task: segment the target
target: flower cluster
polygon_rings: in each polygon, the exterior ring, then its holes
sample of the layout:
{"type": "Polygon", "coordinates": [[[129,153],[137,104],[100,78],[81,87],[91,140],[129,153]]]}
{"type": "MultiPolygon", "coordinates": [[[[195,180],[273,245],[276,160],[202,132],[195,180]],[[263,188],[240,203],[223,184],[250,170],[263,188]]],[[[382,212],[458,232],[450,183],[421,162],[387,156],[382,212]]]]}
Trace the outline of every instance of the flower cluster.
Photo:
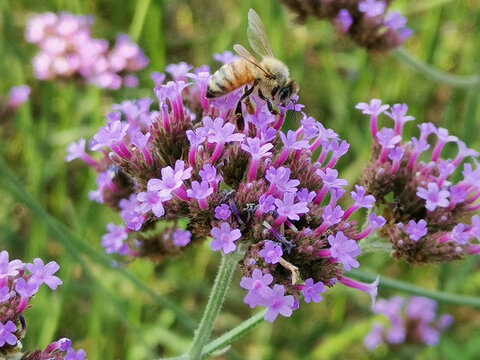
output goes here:
{"type": "MultiPolygon", "coordinates": [[[[24,263],[17,259],[10,261],[8,251],[0,251],[0,357],[9,355],[18,354],[22,351],[21,339],[26,335],[26,323],[22,313],[30,306],[30,301],[38,291],[41,285],[46,284],[50,289],[55,290],[62,284],[62,280],[54,275],[59,269],[59,265],[53,261],[46,264],[39,258],[34,259],[33,263],[24,263]]],[[[85,360],[85,353],[82,349],[76,352],[72,348],[70,339],[63,338],[51,344],[43,351],[39,350],[23,354],[22,359],[29,360],[52,358],[70,360],[85,360]]]]}
{"type": "Polygon", "coordinates": [[[420,264],[458,259],[465,254],[480,254],[480,218],[474,214],[480,207],[477,201],[480,196],[480,169],[478,165],[478,152],[467,147],[465,143],[455,136],[450,135],[446,129],[438,128],[431,123],[423,123],[419,125],[420,133],[418,138],[414,137],[409,142],[403,142],[402,137],[404,124],[415,119],[407,114],[408,108],[407,104],[383,105],[379,99],[374,99],[369,103],[361,103],[356,106],[371,118],[371,133],[373,138],[372,157],[364,172],[363,183],[367,190],[375,196],[377,204],[384,207],[384,215],[388,220],[388,224],[382,231],[392,242],[395,257],[404,259],[412,264],[420,264]],[[455,144],[458,149],[454,158],[440,158],[446,143],[455,144]],[[394,123],[393,127],[378,129],[378,119],[381,114],[387,115],[394,123]],[[474,164],[464,161],[471,158],[474,160],[474,164]],[[470,217],[470,224],[461,223],[470,217]],[[460,176],[460,170],[462,175],[461,181],[456,181],[460,176]],[[436,140],[433,146],[432,139],[436,140]],[[431,152],[426,151],[433,148],[431,152]]]}
{"type": "Polygon", "coordinates": [[[91,38],[91,29],[94,20],[92,16],[74,15],[66,12],[58,14],[48,12],[32,16],[28,24],[25,35],[28,42],[36,44],[39,48],[39,52],[33,60],[35,75],[38,79],[47,80],[58,78],[66,78],[74,76],[81,76],[86,82],[95,84],[99,87],[115,90],[122,86],[133,87],[138,86],[138,79],[134,73],[146,67],[149,61],[140,47],[131,41],[127,35],[123,34],[118,36],[115,46],[110,50],[108,40],[91,38]]]}
{"type": "Polygon", "coordinates": [[[434,300],[417,296],[413,296],[408,299],[396,296],[387,300],[381,299],[372,307],[375,313],[384,315],[388,318],[389,326],[387,329],[381,323],[375,323],[370,333],[366,336],[364,340],[366,347],[370,350],[374,350],[383,343],[391,345],[408,344],[422,345],[424,344],[433,346],[438,344],[441,334],[453,324],[454,318],[450,314],[445,314],[437,318],[437,304],[434,300]]]}
{"type": "Polygon", "coordinates": [[[11,87],[8,98],[4,100],[0,96],[0,122],[5,121],[15,114],[16,110],[28,100],[30,95],[31,90],[29,86],[25,85],[11,87]]]}
{"type": "Polygon", "coordinates": [[[386,12],[392,0],[346,0],[342,1],[322,0],[280,0],[302,19],[310,15],[323,19],[328,19],[333,22],[336,28],[342,33],[348,34],[356,43],[370,50],[387,50],[392,49],[401,45],[413,34],[412,30],[406,27],[407,19],[398,12],[386,12]]]}
{"type": "Polygon", "coordinates": [[[90,143],[90,149],[99,153],[100,157],[92,157],[85,152],[86,140],[70,145],[67,161],[81,158],[99,172],[98,189],[91,194],[92,199],[118,209],[126,225],[108,224],[109,233],[102,239],[108,252],[148,257],[155,260],[180,254],[189,247],[211,236],[211,249],[227,254],[237,251],[245,255],[241,263],[244,276],[241,285],[249,291],[244,301],[252,307],[259,305],[268,307],[267,320],[272,321],[279,315],[289,316],[302,298],[307,302],[321,300],[320,292],[338,283],[368,292],[375,299],[378,284],[363,284],[347,278],[343,272],[360,266],[357,257],[362,251],[357,243],[386,222],[382,217],[371,214],[364,230],[360,232],[352,215],[363,208],[372,208],[376,199],[357,184],[351,194],[353,204],[344,210],[338,202],[346,192],[347,181],[340,178],[335,164],[349,150],[349,143],[338,138],[337,134],[301,111],[304,106],[297,104],[278,108],[278,114],[271,114],[266,103],[255,94],[250,97],[250,111],[243,109],[241,130],[236,126],[240,116],[234,112],[243,88],[218,99],[210,100],[205,97],[210,74],[206,67],[189,72],[193,67],[183,63],[166,67],[174,79],[165,83],[165,75],[157,73],[153,75],[158,106],[151,111],[152,99],[122,102],[108,116],[107,126],[101,128],[90,143]],[[296,131],[281,131],[288,109],[296,111],[302,116],[301,125],[296,131]],[[156,223],[163,220],[171,222],[160,234],[156,233],[156,223]],[[179,219],[188,219],[187,231],[176,229],[179,219]]]}

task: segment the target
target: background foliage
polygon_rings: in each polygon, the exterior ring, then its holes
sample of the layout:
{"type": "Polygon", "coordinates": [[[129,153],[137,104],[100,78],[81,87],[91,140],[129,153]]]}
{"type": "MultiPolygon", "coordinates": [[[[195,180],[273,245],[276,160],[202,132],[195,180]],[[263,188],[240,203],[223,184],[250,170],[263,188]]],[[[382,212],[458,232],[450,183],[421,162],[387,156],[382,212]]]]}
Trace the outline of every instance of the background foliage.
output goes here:
{"type": "MultiPolygon", "coordinates": [[[[188,252],[185,258],[168,261],[156,267],[142,259],[126,265],[115,263],[101,250],[100,241],[108,222],[121,222],[114,213],[88,199],[88,192],[95,187],[95,174],[79,162],[65,164],[66,146],[81,137],[90,138],[103,123],[111,104],[127,99],[153,95],[149,72],[160,71],[169,63],[183,61],[199,66],[206,63],[218,69],[212,54],[232,49],[234,43],[246,44],[247,11],[251,6],[259,13],[267,27],[276,56],[289,65],[292,75],[300,85],[300,102],[306,105],[306,112],[333,129],[351,144],[353,150],[341,163],[344,177],[354,184],[368,159],[370,142],[367,118],[353,108],[356,103],[377,97],[388,103],[406,102],[419,121],[429,121],[448,129],[475,149],[480,149],[478,103],[480,95],[479,87],[456,88],[430,81],[391,54],[368,54],[337,34],[330,24],[312,19],[302,25],[293,23],[291,16],[276,1],[192,0],[83,1],[77,0],[0,0],[0,94],[6,95],[11,86],[25,84],[32,86],[31,100],[22,107],[14,120],[0,124],[0,197],[0,248],[9,250],[11,257],[30,261],[35,257],[59,261],[64,285],[55,293],[42,288],[27,315],[28,330],[25,348],[44,347],[55,338],[66,336],[73,339],[75,347],[84,347],[90,359],[139,359],[178,354],[188,347],[191,332],[199,318],[220,257],[210,250],[208,244],[188,252]],[[32,12],[63,11],[95,15],[94,36],[113,40],[118,32],[129,32],[151,58],[151,65],[141,73],[141,87],[110,92],[73,82],[41,82],[34,79],[30,62],[36,49],[22,38],[26,23],[32,12]]],[[[233,345],[232,350],[218,358],[225,359],[274,359],[389,358],[448,359],[477,359],[480,353],[480,317],[477,309],[441,304],[441,310],[455,315],[456,322],[437,348],[401,348],[393,352],[383,348],[371,355],[364,349],[363,340],[373,321],[367,296],[341,286],[327,292],[323,303],[304,306],[289,319],[280,318],[272,325],[263,323],[233,345]]],[[[400,1],[393,4],[407,16],[415,34],[405,45],[415,56],[444,70],[459,74],[479,74],[480,2],[472,0],[442,0],[400,1]]],[[[361,257],[362,268],[414,283],[426,288],[471,295],[480,295],[479,257],[452,264],[414,268],[390,259],[387,254],[366,254],[361,257]]],[[[233,284],[215,332],[220,334],[238,324],[252,312],[242,302],[244,291],[233,284]]],[[[388,297],[394,293],[381,286],[380,297],[388,297]]],[[[416,131],[411,122],[406,131],[416,131]]]]}

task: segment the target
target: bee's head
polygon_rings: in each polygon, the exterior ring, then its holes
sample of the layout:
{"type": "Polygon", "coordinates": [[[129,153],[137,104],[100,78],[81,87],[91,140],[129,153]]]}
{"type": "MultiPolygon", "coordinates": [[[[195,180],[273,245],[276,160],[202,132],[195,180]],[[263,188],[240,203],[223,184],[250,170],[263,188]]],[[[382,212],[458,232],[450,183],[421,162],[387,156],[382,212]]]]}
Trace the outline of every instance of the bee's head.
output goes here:
{"type": "Polygon", "coordinates": [[[283,106],[287,105],[290,101],[293,96],[299,91],[299,87],[295,81],[290,79],[285,85],[285,86],[279,89],[278,94],[278,103],[279,103],[283,106]]]}

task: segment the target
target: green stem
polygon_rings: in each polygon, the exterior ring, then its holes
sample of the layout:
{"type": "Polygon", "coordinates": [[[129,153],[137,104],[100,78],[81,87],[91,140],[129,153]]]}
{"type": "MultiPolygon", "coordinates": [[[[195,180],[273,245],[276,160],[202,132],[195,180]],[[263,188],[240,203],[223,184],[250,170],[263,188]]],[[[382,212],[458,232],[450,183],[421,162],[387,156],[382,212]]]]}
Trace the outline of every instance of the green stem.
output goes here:
{"type": "Polygon", "coordinates": [[[417,58],[407,50],[404,48],[398,48],[392,51],[392,53],[397,59],[417,70],[426,77],[434,81],[447,84],[454,87],[467,87],[478,86],[480,83],[480,76],[476,74],[464,76],[446,73],[431,65],[417,58]]]}
{"type": "Polygon", "coordinates": [[[202,319],[198,328],[195,332],[194,338],[190,348],[188,354],[192,360],[200,359],[204,346],[210,338],[214,323],[220,311],[232,278],[239,260],[238,251],[230,255],[222,255],[222,260],[205,310],[202,319]]]}
{"type": "MultiPolygon", "coordinates": [[[[438,301],[456,305],[471,306],[471,307],[480,308],[480,298],[476,297],[459,295],[440,291],[430,290],[421,287],[413,284],[392,279],[387,277],[381,276],[379,286],[395,290],[402,291],[412,294],[427,297],[438,301]]],[[[357,279],[368,282],[371,282],[375,280],[377,275],[358,270],[352,270],[347,274],[357,279]]]]}
{"type": "Polygon", "coordinates": [[[242,323],[226,333],[214,340],[204,347],[201,357],[202,359],[213,353],[221,350],[225,348],[235,340],[240,337],[263,321],[267,310],[265,307],[265,309],[256,314],[242,323]]]}

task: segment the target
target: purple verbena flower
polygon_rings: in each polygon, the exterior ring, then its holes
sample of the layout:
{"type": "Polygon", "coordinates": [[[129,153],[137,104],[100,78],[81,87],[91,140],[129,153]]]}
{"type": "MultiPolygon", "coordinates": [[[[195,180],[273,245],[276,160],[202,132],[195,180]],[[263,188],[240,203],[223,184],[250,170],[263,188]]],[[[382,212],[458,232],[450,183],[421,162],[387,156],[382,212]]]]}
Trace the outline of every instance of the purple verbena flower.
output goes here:
{"type": "Polygon", "coordinates": [[[58,340],[58,345],[60,350],[65,351],[72,347],[72,341],[68,338],[62,338],[58,340]]]}
{"type": "Polygon", "coordinates": [[[273,323],[279,314],[286,317],[290,317],[293,311],[294,299],[293,295],[284,295],[285,291],[285,287],[282,285],[275,284],[270,295],[267,300],[266,305],[268,308],[267,312],[265,316],[265,320],[271,323],[273,323]]]}
{"type": "Polygon", "coordinates": [[[464,166],[462,173],[465,179],[465,182],[474,186],[478,186],[479,183],[480,185],[480,167],[477,167],[474,171],[472,165],[469,163],[465,163],[464,166]]]}
{"type": "Polygon", "coordinates": [[[371,331],[367,335],[364,339],[364,343],[368,350],[372,351],[373,350],[380,346],[383,342],[383,335],[384,327],[380,324],[375,323],[371,331]]]}
{"type": "Polygon", "coordinates": [[[189,244],[191,240],[192,233],[190,231],[179,229],[177,229],[173,234],[173,241],[176,246],[185,246],[189,244]]]}
{"type": "Polygon", "coordinates": [[[448,195],[449,197],[449,190],[440,190],[437,184],[433,182],[427,184],[427,189],[420,187],[417,190],[417,196],[427,201],[425,206],[428,210],[432,211],[439,207],[447,207],[449,204],[448,195]]]}
{"type": "Polygon", "coordinates": [[[452,240],[453,240],[459,244],[464,245],[468,244],[472,236],[472,235],[468,230],[466,225],[461,223],[456,225],[453,229],[451,234],[452,240]]]}
{"type": "Polygon", "coordinates": [[[455,136],[449,135],[449,133],[447,129],[443,128],[438,128],[436,132],[438,139],[437,143],[433,151],[432,156],[432,160],[434,161],[438,161],[440,156],[441,152],[446,144],[449,142],[457,142],[458,138],[455,136]]]}
{"type": "Polygon", "coordinates": [[[459,150],[458,154],[454,161],[454,165],[457,166],[466,158],[470,156],[475,157],[476,157],[480,156],[479,152],[473,149],[468,148],[466,144],[462,141],[458,139],[457,143],[459,150]]]}
{"type": "MultiPolygon", "coordinates": [[[[395,122],[394,131],[397,136],[402,134],[405,123],[415,120],[415,117],[411,116],[407,116],[408,105],[404,103],[402,104],[395,104],[391,107],[391,111],[386,111],[385,114],[391,118],[395,122]]],[[[393,23],[395,16],[390,15],[393,23]]],[[[406,23],[406,18],[401,17],[405,20],[406,23]]]]}
{"type": "Polygon", "coordinates": [[[159,191],[157,186],[160,181],[159,179],[150,179],[147,185],[147,192],[139,192],[137,195],[137,200],[140,204],[139,205],[139,209],[141,213],[146,213],[150,211],[157,217],[162,217],[165,213],[163,202],[170,200],[172,197],[171,193],[163,191],[159,191]]]}
{"type": "Polygon", "coordinates": [[[336,26],[340,31],[344,33],[348,32],[350,28],[353,23],[353,18],[350,13],[347,9],[341,9],[338,14],[338,16],[335,21],[336,26]]]}
{"type": "Polygon", "coordinates": [[[209,184],[218,183],[219,179],[217,176],[217,169],[213,166],[210,164],[205,164],[201,170],[200,169],[199,174],[203,181],[205,181],[209,183],[209,184]]]}
{"type": "Polygon", "coordinates": [[[19,278],[16,280],[15,287],[15,291],[23,298],[29,298],[36,294],[38,292],[39,288],[39,284],[38,284],[34,281],[27,281],[23,278],[19,278]]]}
{"type": "Polygon", "coordinates": [[[191,184],[191,189],[188,189],[187,192],[188,197],[197,199],[199,202],[200,206],[205,210],[208,206],[205,200],[208,197],[212,194],[213,194],[214,189],[210,186],[208,182],[204,181],[203,180],[200,184],[198,181],[193,181],[191,184]]]}
{"type": "Polygon", "coordinates": [[[328,235],[328,241],[330,245],[329,251],[331,256],[341,262],[344,266],[346,271],[349,271],[353,267],[358,268],[360,264],[355,258],[357,256],[361,254],[361,250],[356,241],[350,239],[346,237],[342,231],[340,231],[334,235],[328,235]]]}
{"type": "Polygon", "coordinates": [[[23,86],[16,86],[11,88],[9,94],[8,105],[13,108],[17,108],[27,101],[28,101],[31,90],[29,86],[25,85],[21,85],[23,86]]]}
{"type": "Polygon", "coordinates": [[[180,80],[185,81],[187,73],[194,67],[184,62],[181,62],[177,64],[171,64],[165,67],[165,71],[169,73],[175,81],[176,80],[180,80]]]}
{"type": "Polygon", "coordinates": [[[275,264],[279,262],[281,257],[284,254],[280,245],[276,244],[272,241],[266,241],[263,248],[259,253],[262,258],[269,264],[275,264]]]}
{"type": "Polygon", "coordinates": [[[359,185],[355,185],[355,187],[356,191],[352,191],[351,194],[352,199],[354,200],[356,205],[363,208],[372,208],[375,203],[375,197],[372,195],[365,195],[366,191],[364,187],[359,185]]]}
{"type": "Polygon", "coordinates": [[[124,246],[124,242],[128,237],[128,231],[125,227],[121,225],[117,226],[111,222],[107,226],[108,233],[102,236],[102,245],[105,249],[107,253],[118,253],[124,246]]]}
{"type": "Polygon", "coordinates": [[[294,203],[295,199],[295,194],[291,193],[284,193],[283,199],[275,199],[274,203],[277,207],[277,212],[280,218],[287,218],[291,220],[300,220],[299,215],[307,213],[310,209],[308,207],[306,202],[300,202],[294,203]]]}
{"type": "Polygon", "coordinates": [[[251,155],[253,159],[260,159],[264,157],[269,157],[273,154],[270,150],[274,147],[271,143],[266,143],[262,145],[261,146],[261,142],[259,138],[255,137],[256,138],[246,138],[246,143],[248,144],[243,143],[241,146],[242,149],[247,152],[251,155]]]}
{"type": "Polygon", "coordinates": [[[18,340],[14,333],[17,332],[17,328],[13,322],[9,320],[9,321],[4,324],[0,321],[0,347],[3,347],[6,343],[13,346],[16,345],[18,340]]]}
{"type": "Polygon", "coordinates": [[[343,276],[340,280],[340,282],[344,285],[358,290],[363,291],[369,294],[371,298],[372,302],[372,308],[374,307],[376,302],[376,298],[378,294],[378,286],[380,279],[378,275],[375,281],[369,284],[370,283],[365,283],[357,281],[347,277],[343,276]]]}
{"type": "Polygon", "coordinates": [[[410,220],[407,227],[407,232],[409,236],[413,241],[417,241],[427,234],[428,230],[427,228],[427,224],[425,220],[421,219],[418,223],[413,220],[410,220]]]}
{"type": "Polygon", "coordinates": [[[380,157],[380,162],[385,162],[387,158],[389,150],[395,148],[396,144],[400,143],[403,138],[399,135],[395,135],[394,129],[388,128],[382,128],[376,135],[378,142],[382,147],[382,151],[380,157]]]}
{"type": "Polygon", "coordinates": [[[214,239],[210,243],[212,250],[216,251],[221,250],[226,254],[233,252],[236,248],[236,245],[233,243],[241,237],[241,233],[239,229],[231,229],[229,224],[226,222],[222,222],[219,228],[214,226],[211,231],[211,235],[214,239]]]}
{"type": "Polygon", "coordinates": [[[68,154],[65,159],[68,162],[78,158],[84,161],[91,166],[95,168],[98,166],[98,163],[91,157],[87,154],[85,150],[86,145],[86,141],[85,139],[81,139],[77,141],[79,142],[74,142],[70,144],[70,145],[67,149],[68,154]]]}
{"type": "Polygon", "coordinates": [[[192,167],[185,168],[185,162],[181,160],[177,160],[175,164],[175,169],[169,166],[162,168],[161,172],[162,176],[162,180],[156,179],[151,179],[149,182],[152,191],[159,191],[161,197],[168,197],[169,194],[174,193],[180,197],[185,200],[185,196],[183,196],[183,191],[181,191],[184,181],[191,178],[192,167]]]}
{"type": "Polygon", "coordinates": [[[218,117],[214,120],[207,116],[203,118],[203,122],[204,126],[207,132],[207,141],[210,143],[216,143],[241,142],[245,139],[245,135],[241,133],[234,133],[235,129],[235,125],[231,123],[225,123],[223,118],[218,117]]]}
{"type": "MultiPolygon", "coordinates": [[[[8,300],[12,295],[11,291],[9,286],[4,285],[3,287],[0,287],[0,304],[8,300]]],[[[19,278],[17,281],[17,285],[18,284],[18,280],[22,279],[25,283],[25,281],[23,278],[19,278]]]]}
{"type": "Polygon", "coordinates": [[[384,226],[386,223],[386,219],[382,216],[378,216],[374,213],[372,213],[369,218],[370,224],[374,229],[377,229],[384,226]]]}
{"type": "Polygon", "coordinates": [[[86,353],[83,349],[79,349],[76,353],[75,350],[73,348],[69,348],[67,351],[67,355],[65,356],[64,360],[84,360],[86,357],[86,353]]]}
{"type": "Polygon", "coordinates": [[[261,305],[265,306],[266,301],[265,300],[270,294],[272,290],[269,286],[273,280],[273,276],[270,274],[266,274],[264,275],[260,269],[257,268],[253,270],[251,278],[247,277],[243,277],[240,283],[241,287],[249,291],[244,300],[244,302],[252,308],[256,307],[257,305],[261,305]]]}
{"type": "Polygon", "coordinates": [[[44,283],[53,290],[56,290],[59,285],[63,284],[62,280],[56,276],[53,275],[59,270],[60,266],[54,261],[49,262],[48,264],[44,265],[43,260],[39,258],[35,258],[32,264],[28,263],[26,265],[27,270],[31,273],[30,281],[35,284],[40,285],[44,283]]]}
{"type": "Polygon", "coordinates": [[[389,105],[382,105],[382,101],[379,99],[373,99],[368,103],[359,103],[354,107],[357,109],[362,110],[362,114],[370,115],[374,117],[378,117],[380,114],[385,112],[389,107],[389,105]]]}
{"type": "Polygon", "coordinates": [[[341,206],[338,205],[333,208],[333,206],[329,205],[327,205],[324,209],[324,211],[322,215],[322,218],[327,225],[329,226],[337,224],[341,221],[343,216],[345,212],[342,210],[341,206]]]}
{"type": "Polygon", "coordinates": [[[220,220],[226,220],[230,217],[231,213],[230,207],[229,206],[225,204],[221,204],[215,208],[215,217],[220,220]]]}
{"type": "Polygon", "coordinates": [[[295,179],[290,179],[291,170],[288,168],[282,166],[277,169],[271,166],[267,171],[265,177],[270,183],[271,185],[268,195],[272,195],[271,194],[273,188],[273,191],[277,190],[281,193],[286,193],[284,192],[293,193],[297,192],[297,187],[300,183],[300,181],[295,179]]]}
{"type": "Polygon", "coordinates": [[[257,211],[256,216],[258,212],[258,218],[262,214],[275,210],[275,199],[272,195],[268,195],[268,196],[264,194],[259,198],[257,211]]]}
{"type": "Polygon", "coordinates": [[[104,147],[110,147],[114,144],[122,142],[128,131],[129,124],[117,120],[107,123],[106,127],[101,127],[98,133],[94,135],[93,140],[91,146],[91,151],[97,151],[104,147]]]}
{"type": "Polygon", "coordinates": [[[385,14],[384,13],[386,8],[386,4],[384,1],[378,0],[365,0],[360,2],[358,7],[359,11],[365,13],[368,17],[373,17],[385,14]]]}
{"type": "Polygon", "coordinates": [[[326,289],[325,285],[320,281],[316,283],[315,284],[313,278],[309,278],[305,280],[304,288],[303,288],[302,292],[304,296],[304,301],[307,303],[311,303],[309,302],[313,301],[317,303],[323,301],[323,297],[319,293],[323,293],[327,290],[326,289]]]}
{"type": "Polygon", "coordinates": [[[314,199],[316,195],[315,191],[310,191],[306,188],[302,188],[296,193],[297,199],[299,202],[303,202],[310,203],[314,199]]]}
{"type": "Polygon", "coordinates": [[[310,145],[309,145],[308,141],[304,140],[298,140],[296,131],[289,130],[286,135],[282,132],[280,130],[279,134],[284,146],[284,149],[291,150],[299,150],[309,148],[310,145]]]}
{"type": "Polygon", "coordinates": [[[17,276],[19,272],[17,271],[20,269],[24,267],[24,263],[21,261],[17,259],[15,260],[9,261],[9,256],[8,252],[4,250],[0,252],[0,279],[4,279],[2,278],[17,276]]]}
{"type": "Polygon", "coordinates": [[[348,185],[348,182],[344,179],[338,179],[338,171],[335,169],[328,168],[323,171],[322,169],[318,169],[315,173],[321,177],[323,181],[323,185],[329,189],[340,188],[341,188],[348,185]]]}
{"type": "MultiPolygon", "coordinates": [[[[390,12],[386,15],[385,24],[388,27],[393,30],[396,30],[405,28],[407,23],[407,18],[401,15],[401,13],[394,11],[396,12],[390,12]]],[[[407,104],[402,104],[405,105],[407,104]]]]}
{"type": "Polygon", "coordinates": [[[396,173],[400,167],[400,163],[404,156],[405,152],[405,150],[400,146],[396,146],[388,152],[388,157],[393,163],[393,164],[390,170],[392,174],[396,173]]]}
{"type": "Polygon", "coordinates": [[[213,56],[215,60],[223,63],[224,64],[230,63],[231,62],[237,59],[239,59],[239,56],[234,54],[230,51],[226,50],[228,51],[225,51],[221,54],[214,54],[214,56],[213,56]]]}

